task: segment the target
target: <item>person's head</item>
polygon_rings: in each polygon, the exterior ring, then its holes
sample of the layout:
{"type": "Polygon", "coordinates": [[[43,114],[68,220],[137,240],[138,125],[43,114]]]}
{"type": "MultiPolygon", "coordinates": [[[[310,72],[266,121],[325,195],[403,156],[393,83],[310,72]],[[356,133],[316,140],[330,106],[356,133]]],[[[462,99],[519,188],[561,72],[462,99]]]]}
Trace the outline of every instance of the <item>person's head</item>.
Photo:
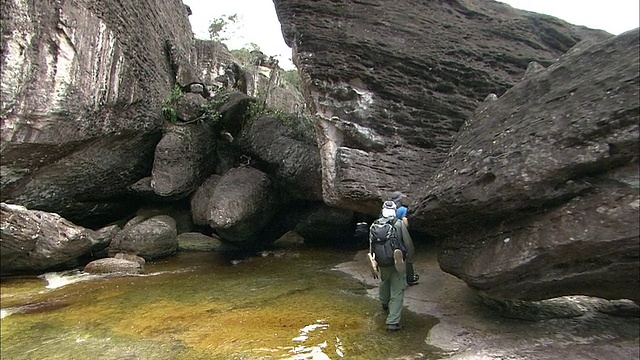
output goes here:
{"type": "Polygon", "coordinates": [[[402,205],[403,203],[403,199],[407,197],[408,196],[399,191],[394,191],[392,194],[391,199],[396,205],[398,207],[402,205]]]}
{"type": "Polygon", "coordinates": [[[396,215],[396,204],[392,201],[386,201],[383,203],[382,212],[382,216],[385,217],[395,217],[396,215]]]}

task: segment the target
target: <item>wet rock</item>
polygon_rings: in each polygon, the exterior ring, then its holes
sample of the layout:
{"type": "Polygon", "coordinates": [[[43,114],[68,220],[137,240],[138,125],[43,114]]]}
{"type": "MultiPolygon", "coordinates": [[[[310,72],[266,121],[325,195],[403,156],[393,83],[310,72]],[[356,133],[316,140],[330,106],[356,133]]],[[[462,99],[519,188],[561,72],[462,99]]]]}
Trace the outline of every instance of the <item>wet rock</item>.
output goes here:
{"type": "Polygon", "coordinates": [[[95,231],[76,225],[57,214],[34,210],[30,210],[22,206],[0,203],[0,273],[7,274],[22,272],[37,272],[56,267],[64,267],[75,262],[78,258],[90,255],[92,251],[98,251],[107,246],[119,229],[116,225],[95,231]]]}
{"type": "Polygon", "coordinates": [[[135,262],[139,264],[140,264],[143,268],[146,263],[145,259],[139,256],[133,254],[119,253],[118,253],[112,258],[117,259],[122,259],[135,262]]]}
{"type": "Polygon", "coordinates": [[[223,244],[217,236],[209,236],[201,233],[191,232],[187,232],[178,235],[177,239],[178,243],[178,251],[199,251],[203,252],[214,251],[225,248],[230,246],[223,244]]]}
{"type": "Polygon", "coordinates": [[[276,198],[276,191],[270,179],[265,173],[250,167],[240,167],[232,169],[220,177],[214,176],[206,181],[194,194],[191,201],[195,224],[205,223],[215,230],[222,239],[240,246],[251,246],[266,239],[255,238],[260,230],[275,216],[279,202],[276,198]]]}
{"type": "Polygon", "coordinates": [[[191,82],[196,71],[187,60],[194,57],[192,46],[193,35],[184,5],[179,2],[165,0],[133,3],[110,0],[100,4],[90,1],[65,2],[35,1],[27,6],[22,1],[3,1],[3,33],[10,34],[3,38],[1,85],[2,148],[1,153],[3,170],[1,186],[2,201],[22,204],[28,208],[54,212],[76,223],[97,217],[124,214],[131,209],[122,205],[133,200],[119,198],[129,185],[149,174],[155,146],[161,137],[161,107],[172,89],[175,80],[191,82]]]}
{"type": "Polygon", "coordinates": [[[353,221],[354,215],[352,211],[343,209],[332,208],[323,203],[319,203],[309,207],[302,215],[294,230],[298,234],[303,237],[306,244],[313,245],[329,245],[346,246],[353,243],[354,225],[353,221]]]}
{"type": "Polygon", "coordinates": [[[169,216],[165,215],[159,215],[149,218],[139,216],[131,220],[115,237],[109,246],[109,255],[113,256],[118,253],[134,254],[147,259],[152,259],[170,255],[175,253],[177,249],[177,233],[175,220],[169,216]]]}
{"type": "Polygon", "coordinates": [[[292,248],[299,247],[304,245],[304,238],[295,232],[293,231],[289,231],[283,235],[272,244],[278,248],[292,248]]]}
{"type": "Polygon", "coordinates": [[[106,258],[95,260],[87,264],[84,268],[84,272],[95,274],[140,274],[144,272],[144,267],[139,262],[115,257],[117,258],[106,258]]]}
{"type": "Polygon", "coordinates": [[[546,319],[576,317],[585,314],[586,310],[570,300],[559,298],[540,301],[527,301],[508,299],[498,299],[489,297],[479,292],[478,297],[480,303],[496,312],[500,316],[510,318],[528,320],[534,321],[546,319]]]}

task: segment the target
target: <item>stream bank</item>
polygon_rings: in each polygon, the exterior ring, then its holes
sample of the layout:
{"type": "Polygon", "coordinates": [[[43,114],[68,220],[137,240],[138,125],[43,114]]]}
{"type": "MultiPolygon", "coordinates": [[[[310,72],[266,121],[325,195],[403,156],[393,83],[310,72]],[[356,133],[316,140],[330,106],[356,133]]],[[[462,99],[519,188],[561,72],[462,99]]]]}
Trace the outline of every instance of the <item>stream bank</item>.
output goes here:
{"type": "MultiPolygon", "coordinates": [[[[637,315],[637,306],[626,302],[610,304],[609,308],[624,307],[627,313],[636,313],[630,317],[615,316],[598,310],[605,310],[610,302],[595,298],[577,297],[559,299],[583,310],[582,315],[565,318],[554,318],[532,321],[504,317],[481,303],[477,294],[461,280],[440,270],[437,260],[437,247],[423,245],[418,247],[413,266],[420,277],[418,284],[407,288],[405,292],[405,307],[413,312],[436,317],[440,321],[429,332],[426,340],[428,344],[444,350],[446,355],[441,359],[462,360],[523,360],[527,359],[548,360],[601,360],[605,359],[628,360],[639,360],[640,319],[637,315]]],[[[377,286],[378,280],[372,279],[364,251],[359,251],[351,261],[338,265],[338,269],[371,286],[377,286]]],[[[370,296],[376,296],[374,291],[370,296]]]]}

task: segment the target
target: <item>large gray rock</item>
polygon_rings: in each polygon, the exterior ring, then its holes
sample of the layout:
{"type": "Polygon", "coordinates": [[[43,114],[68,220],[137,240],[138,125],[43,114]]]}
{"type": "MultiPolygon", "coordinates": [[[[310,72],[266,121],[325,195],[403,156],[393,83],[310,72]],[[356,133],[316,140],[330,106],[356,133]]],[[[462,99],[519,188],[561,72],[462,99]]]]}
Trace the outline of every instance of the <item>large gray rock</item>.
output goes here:
{"type": "Polygon", "coordinates": [[[131,220],[115,237],[111,242],[109,246],[109,255],[112,256],[118,253],[132,254],[137,255],[147,260],[158,258],[174,254],[178,249],[176,223],[174,219],[167,215],[157,215],[149,218],[139,216],[131,220]]]}
{"type": "Polygon", "coordinates": [[[59,268],[70,267],[78,258],[91,255],[92,251],[98,251],[106,247],[120,229],[116,226],[111,226],[95,231],[78,226],[56,214],[33,210],[29,210],[22,206],[0,203],[0,273],[7,274],[22,272],[38,272],[53,268],[59,268]]]}
{"type": "Polygon", "coordinates": [[[262,240],[255,237],[260,231],[274,216],[277,212],[279,203],[276,196],[276,191],[270,179],[265,173],[250,167],[241,167],[232,169],[219,178],[215,176],[204,183],[194,194],[192,198],[192,206],[194,217],[194,223],[199,224],[205,222],[218,233],[222,240],[241,246],[250,246],[262,240]]]}
{"type": "Polygon", "coordinates": [[[138,262],[121,258],[103,258],[92,261],[84,267],[84,271],[88,273],[99,274],[140,274],[144,272],[144,267],[138,262]]]}
{"type": "Polygon", "coordinates": [[[269,117],[260,117],[251,124],[250,128],[245,131],[238,140],[243,151],[254,159],[255,163],[271,175],[275,183],[282,188],[294,199],[318,201],[322,200],[321,164],[317,144],[311,144],[300,139],[295,138],[290,134],[293,130],[289,128],[279,120],[269,117]]]}
{"type": "Polygon", "coordinates": [[[445,163],[420,192],[425,195],[412,201],[413,214],[412,227],[447,238],[440,260],[443,269],[463,279],[472,287],[482,289],[491,296],[536,300],[563,295],[583,294],[612,299],[626,298],[640,301],[640,286],[637,280],[640,274],[639,183],[638,155],[640,146],[639,115],[639,63],[640,35],[637,29],[590,46],[581,46],[565,55],[547,69],[530,76],[496,100],[484,103],[462,129],[445,163]]]}
{"type": "Polygon", "coordinates": [[[375,215],[379,209],[380,200],[393,190],[401,189],[411,195],[434,173],[449,151],[454,136],[468,117],[489,93],[502,94],[521,79],[531,60],[547,66],[582,39],[588,38],[605,39],[609,34],[572,25],[549,16],[519,11],[498,2],[482,0],[425,1],[389,1],[379,0],[337,3],[331,0],[274,0],[286,42],[294,52],[294,61],[301,72],[307,107],[316,117],[317,133],[323,169],[323,197],[327,204],[375,215]]]}
{"type": "Polygon", "coordinates": [[[216,156],[216,143],[212,126],[207,123],[195,123],[191,124],[165,124],[165,131],[162,139],[156,147],[152,173],[151,186],[156,194],[168,198],[181,198],[187,196],[193,191],[215,170],[216,156]]]}
{"type": "Polygon", "coordinates": [[[216,184],[220,181],[221,177],[220,175],[213,174],[202,183],[196,190],[191,197],[190,206],[193,222],[196,225],[205,226],[209,226],[209,204],[214,194],[216,188],[216,184]]]}
{"type": "Polygon", "coordinates": [[[184,84],[195,80],[195,72],[187,60],[193,57],[193,35],[184,5],[179,1],[170,0],[131,2],[109,0],[98,3],[88,0],[55,2],[38,0],[27,3],[9,0],[2,3],[2,36],[0,112],[2,118],[1,179],[0,186],[2,200],[41,210],[54,211],[73,221],[124,210],[120,196],[128,186],[149,174],[155,146],[160,138],[163,119],[159,109],[170,94],[175,81],[184,84]]]}

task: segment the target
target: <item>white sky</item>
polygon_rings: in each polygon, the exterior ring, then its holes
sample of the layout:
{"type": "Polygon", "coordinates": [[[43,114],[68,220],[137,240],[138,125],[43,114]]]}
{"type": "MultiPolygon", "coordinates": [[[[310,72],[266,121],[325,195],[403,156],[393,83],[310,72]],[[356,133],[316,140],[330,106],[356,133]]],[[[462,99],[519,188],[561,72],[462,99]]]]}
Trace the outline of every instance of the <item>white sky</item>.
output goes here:
{"type": "MultiPolygon", "coordinates": [[[[210,21],[225,15],[238,14],[238,19],[234,25],[229,27],[231,33],[227,36],[231,39],[225,42],[230,49],[242,48],[251,43],[256,43],[265,54],[278,58],[280,66],[287,70],[294,69],[291,59],[291,50],[284,42],[280,26],[272,0],[182,0],[186,5],[190,6],[193,14],[189,17],[195,36],[201,39],[209,39],[208,28],[210,21]]],[[[640,0],[500,0],[516,8],[551,15],[573,24],[586,26],[591,28],[604,30],[615,35],[639,27],[640,0]]]]}

